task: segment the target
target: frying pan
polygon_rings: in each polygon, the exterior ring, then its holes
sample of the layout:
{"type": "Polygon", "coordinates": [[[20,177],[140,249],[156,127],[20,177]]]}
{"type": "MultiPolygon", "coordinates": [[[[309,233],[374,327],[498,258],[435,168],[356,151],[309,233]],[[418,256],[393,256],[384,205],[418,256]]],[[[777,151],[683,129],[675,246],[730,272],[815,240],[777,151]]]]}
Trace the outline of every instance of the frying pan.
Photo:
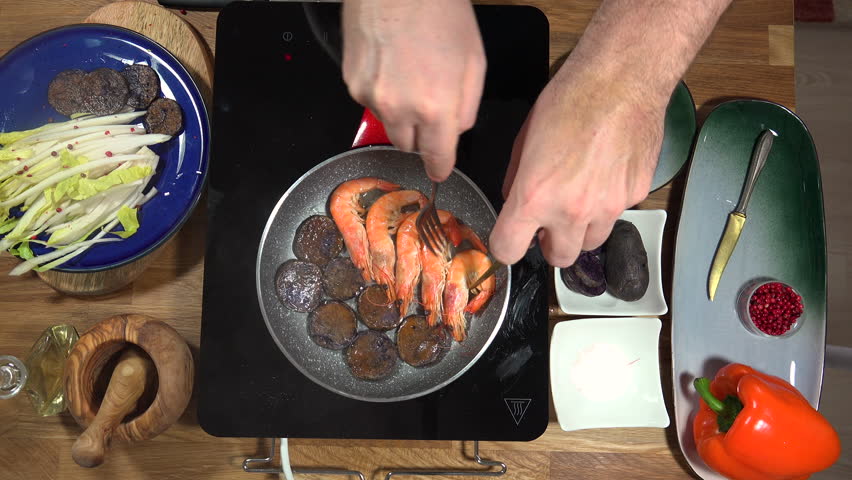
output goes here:
{"type": "MultiPolygon", "coordinates": [[[[291,311],[282,305],[275,294],[274,283],[276,268],[293,257],[292,244],[297,227],[307,217],[317,214],[329,215],[327,206],[330,195],[338,185],[348,180],[366,176],[376,176],[401,185],[405,188],[429,192],[431,185],[418,155],[404,152],[390,146],[381,123],[367,109],[359,127],[352,150],[337,155],[322,162],[299,178],[283,195],[271,213],[261,238],[256,267],[256,283],[259,303],[270,334],[285,356],[299,371],[318,384],[335,393],[358,400],[374,402],[390,402],[408,400],[431,393],[451,383],[466,371],[483,355],[502,325],[509,299],[510,266],[496,273],[496,292],[480,313],[469,319],[468,338],[462,343],[454,342],[442,360],[431,366],[420,368],[411,367],[400,360],[395,371],[383,380],[369,381],[354,378],[344,360],[344,352],[325,349],[315,344],[308,336],[307,314],[291,311]]],[[[486,197],[471,179],[456,169],[441,186],[436,202],[438,208],[448,210],[469,225],[481,238],[486,239],[496,220],[496,212],[486,197]]],[[[395,341],[396,331],[386,332],[395,341]]],[[[367,329],[359,322],[359,330],[367,329]]],[[[351,299],[348,304],[357,310],[351,299]]]]}

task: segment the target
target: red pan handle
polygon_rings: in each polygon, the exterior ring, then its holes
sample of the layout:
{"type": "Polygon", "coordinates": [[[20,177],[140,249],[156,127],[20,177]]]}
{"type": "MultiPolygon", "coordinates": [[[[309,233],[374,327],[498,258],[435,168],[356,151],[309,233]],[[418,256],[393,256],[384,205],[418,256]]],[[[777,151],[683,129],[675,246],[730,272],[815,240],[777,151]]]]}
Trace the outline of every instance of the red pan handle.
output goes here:
{"type": "Polygon", "coordinates": [[[381,122],[369,109],[365,109],[351,148],[357,148],[369,145],[390,145],[392,144],[387,135],[384,127],[381,122]]]}

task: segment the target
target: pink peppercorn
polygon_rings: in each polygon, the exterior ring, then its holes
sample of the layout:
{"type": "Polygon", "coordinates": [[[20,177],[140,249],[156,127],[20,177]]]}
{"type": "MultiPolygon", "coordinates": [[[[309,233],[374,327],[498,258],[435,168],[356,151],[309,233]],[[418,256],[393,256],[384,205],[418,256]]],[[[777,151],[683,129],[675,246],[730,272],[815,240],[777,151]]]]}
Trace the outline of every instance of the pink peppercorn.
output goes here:
{"type": "Polygon", "coordinates": [[[771,282],[761,286],[753,293],[749,302],[749,314],[754,325],[764,333],[775,336],[786,334],[796,322],[803,312],[802,298],[790,287],[779,282],[771,282]]]}

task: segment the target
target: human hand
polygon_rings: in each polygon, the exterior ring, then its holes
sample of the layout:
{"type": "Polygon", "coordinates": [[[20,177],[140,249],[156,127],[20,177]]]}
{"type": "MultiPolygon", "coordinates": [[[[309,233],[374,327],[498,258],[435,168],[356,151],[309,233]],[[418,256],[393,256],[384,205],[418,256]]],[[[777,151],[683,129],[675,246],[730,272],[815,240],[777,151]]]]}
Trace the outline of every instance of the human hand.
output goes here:
{"type": "Polygon", "coordinates": [[[663,123],[668,96],[651,93],[645,85],[633,84],[620,76],[598,71],[592,65],[576,64],[569,59],[540,95],[516,138],[503,190],[506,201],[490,237],[491,250],[496,259],[507,264],[515,263],[523,256],[537,230],[545,258],[555,267],[567,267],[574,263],[580,251],[595,249],[606,240],[615,221],[625,209],[642,201],[648,193],[661,146],[663,123]]]}
{"type": "Polygon", "coordinates": [[[345,0],[343,9],[343,77],[353,98],[373,111],[383,123],[389,138],[398,149],[420,152],[430,179],[443,182],[450,174],[455,161],[458,136],[472,127],[475,122],[483,87],[486,64],[483,45],[470,0],[345,0]]]}

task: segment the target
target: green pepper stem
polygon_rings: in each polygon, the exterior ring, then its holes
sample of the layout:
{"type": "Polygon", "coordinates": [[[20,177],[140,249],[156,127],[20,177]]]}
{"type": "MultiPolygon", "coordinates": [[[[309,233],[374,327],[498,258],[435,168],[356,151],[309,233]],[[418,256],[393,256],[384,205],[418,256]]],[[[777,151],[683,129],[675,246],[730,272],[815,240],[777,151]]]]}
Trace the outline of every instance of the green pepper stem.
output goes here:
{"type": "Polygon", "coordinates": [[[696,390],[709,408],[718,414],[720,414],[726,410],[725,405],[723,401],[715,397],[710,391],[710,379],[703,377],[695,379],[693,383],[696,390]]]}

